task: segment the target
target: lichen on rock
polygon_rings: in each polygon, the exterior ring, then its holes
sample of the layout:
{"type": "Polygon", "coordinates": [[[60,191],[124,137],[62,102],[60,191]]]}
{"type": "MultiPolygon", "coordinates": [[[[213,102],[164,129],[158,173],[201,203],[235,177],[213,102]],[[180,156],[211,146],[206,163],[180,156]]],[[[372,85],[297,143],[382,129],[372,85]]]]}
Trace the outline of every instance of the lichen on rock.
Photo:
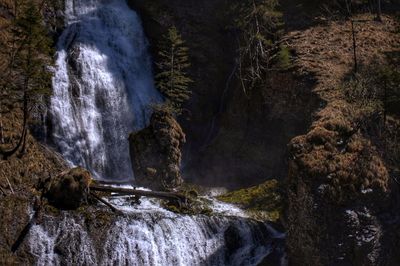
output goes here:
{"type": "Polygon", "coordinates": [[[149,126],[141,131],[135,132],[130,134],[129,138],[131,159],[135,177],[136,184],[156,190],[169,190],[180,186],[183,182],[180,171],[181,159],[182,155],[181,151],[182,147],[185,142],[185,135],[180,126],[171,113],[166,110],[159,109],[155,111],[151,117],[149,126]]]}
{"type": "Polygon", "coordinates": [[[92,178],[90,172],[85,169],[81,167],[77,167],[63,172],[57,176],[49,179],[45,181],[43,194],[48,200],[50,204],[57,208],[70,210],[79,208],[81,204],[87,201],[87,199],[89,188],[92,178]]]}

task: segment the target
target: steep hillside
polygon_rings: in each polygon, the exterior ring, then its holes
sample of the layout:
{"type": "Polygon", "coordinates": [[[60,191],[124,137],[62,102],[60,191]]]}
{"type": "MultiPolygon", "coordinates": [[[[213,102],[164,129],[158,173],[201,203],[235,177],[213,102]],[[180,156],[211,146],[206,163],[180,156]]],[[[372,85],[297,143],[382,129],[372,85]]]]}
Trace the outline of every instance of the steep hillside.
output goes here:
{"type": "MultiPolygon", "coordinates": [[[[57,174],[66,167],[64,160],[52,150],[40,143],[29,133],[27,137],[26,153],[23,155],[18,153],[7,160],[0,160],[0,228],[0,265],[30,264],[28,258],[21,254],[17,255],[11,253],[10,247],[14,244],[22,230],[29,220],[29,211],[35,200],[35,195],[37,195],[35,188],[40,180],[57,174]]],[[[2,90],[0,93],[0,147],[6,149],[13,147],[18,140],[22,130],[22,113],[20,105],[11,98],[2,90]]],[[[9,38],[4,34],[4,30],[9,24],[14,15],[13,6],[13,1],[0,1],[0,20],[1,38],[9,38]]],[[[53,21],[54,16],[49,16],[55,12],[49,7],[46,12],[48,11],[48,20],[53,21]]],[[[0,64],[0,71],[4,72],[4,65],[0,64]]],[[[31,124],[33,129],[36,122],[32,119],[31,124]]],[[[0,58],[0,62],[4,62],[4,58],[0,58]]],[[[54,28],[49,25],[49,29],[54,28]]],[[[53,31],[49,30],[49,34],[53,31]]]]}
{"type": "MultiPolygon", "coordinates": [[[[310,264],[334,265],[346,262],[356,265],[390,265],[399,263],[395,253],[395,236],[398,231],[398,218],[396,214],[399,204],[395,199],[398,192],[398,185],[394,180],[398,174],[386,156],[387,152],[377,139],[371,137],[370,125],[380,121],[362,119],[369,127],[360,126],[360,117],[357,109],[346,101],[341,88],[346,77],[353,69],[353,53],[351,25],[349,21],[332,21],[301,31],[289,32],[291,47],[296,50],[296,64],[302,72],[312,74],[317,80],[314,90],[327,104],[316,113],[316,118],[307,134],[293,139],[289,146],[290,154],[289,173],[286,181],[287,193],[286,225],[288,232],[288,246],[292,262],[299,265],[310,264]]],[[[356,25],[359,66],[367,67],[373,63],[386,64],[385,54],[399,51],[400,43],[398,32],[398,24],[392,17],[384,17],[382,24],[374,21],[371,16],[364,15],[354,18],[363,21],[356,25]]],[[[386,123],[388,128],[396,128],[396,117],[386,123]]],[[[398,133],[398,123],[397,129],[389,131],[385,137],[390,141],[389,135],[398,133]]]]}

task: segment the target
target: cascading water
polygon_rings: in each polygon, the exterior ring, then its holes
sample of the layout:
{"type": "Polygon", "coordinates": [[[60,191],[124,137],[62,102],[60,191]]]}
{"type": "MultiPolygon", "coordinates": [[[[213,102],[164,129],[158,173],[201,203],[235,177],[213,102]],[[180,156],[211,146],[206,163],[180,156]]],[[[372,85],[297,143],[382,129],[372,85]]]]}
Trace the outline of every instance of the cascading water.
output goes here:
{"type": "MultiPolygon", "coordinates": [[[[55,73],[53,81],[54,93],[51,100],[52,139],[66,159],[73,165],[81,165],[92,171],[97,177],[114,180],[131,177],[127,137],[131,131],[144,127],[148,119],[150,103],[161,101],[161,96],[154,88],[146,40],[137,15],[129,9],[124,0],[65,0],[65,11],[66,27],[59,40],[55,73]]],[[[213,201],[214,214],[210,216],[202,215],[179,215],[161,208],[159,202],[143,199],[141,205],[129,206],[130,199],[116,199],[111,202],[124,213],[117,215],[98,207],[91,207],[86,211],[65,212],[45,216],[40,223],[33,226],[28,237],[28,247],[37,265],[226,265],[256,265],[268,254],[277,250],[273,245],[274,240],[282,237],[267,225],[244,217],[238,208],[213,201]]]]}
{"type": "Polygon", "coordinates": [[[282,236],[267,225],[242,216],[240,209],[230,205],[219,203],[213,216],[200,215],[190,216],[179,215],[160,208],[157,202],[145,200],[138,206],[129,206],[129,201],[122,199],[112,200],[113,204],[123,211],[124,215],[105,214],[101,211],[95,212],[93,216],[85,216],[64,212],[55,217],[49,216],[39,225],[35,225],[31,230],[29,241],[30,251],[37,259],[37,265],[117,265],[164,266],[243,265],[247,266],[256,265],[262,261],[265,256],[274,251],[282,236]]]}
{"type": "Polygon", "coordinates": [[[54,93],[51,99],[52,138],[62,154],[71,164],[84,166],[93,172],[97,178],[110,179],[132,179],[132,172],[129,160],[129,154],[127,137],[130,132],[144,127],[148,119],[149,111],[149,105],[153,102],[160,101],[161,97],[154,87],[150,59],[147,49],[147,42],[143,32],[139,18],[134,11],[130,10],[124,0],[65,0],[65,12],[66,28],[58,41],[56,66],[53,82],[54,93]]]}

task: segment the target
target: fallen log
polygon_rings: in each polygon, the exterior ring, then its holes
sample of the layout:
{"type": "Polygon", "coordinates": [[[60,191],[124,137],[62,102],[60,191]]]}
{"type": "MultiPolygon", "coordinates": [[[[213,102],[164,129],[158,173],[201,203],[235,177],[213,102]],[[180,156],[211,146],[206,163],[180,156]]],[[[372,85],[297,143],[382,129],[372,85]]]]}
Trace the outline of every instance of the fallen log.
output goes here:
{"type": "Polygon", "coordinates": [[[95,199],[98,201],[99,201],[109,207],[113,212],[117,213],[121,212],[111,204],[94,193],[92,192],[90,192],[90,195],[95,199]]]}
{"type": "Polygon", "coordinates": [[[91,185],[90,188],[91,191],[107,192],[112,193],[116,193],[124,195],[132,195],[142,197],[146,197],[157,198],[167,200],[176,200],[180,202],[185,204],[188,202],[188,198],[182,194],[171,192],[149,191],[142,190],[136,189],[118,188],[106,186],[91,185]]]}

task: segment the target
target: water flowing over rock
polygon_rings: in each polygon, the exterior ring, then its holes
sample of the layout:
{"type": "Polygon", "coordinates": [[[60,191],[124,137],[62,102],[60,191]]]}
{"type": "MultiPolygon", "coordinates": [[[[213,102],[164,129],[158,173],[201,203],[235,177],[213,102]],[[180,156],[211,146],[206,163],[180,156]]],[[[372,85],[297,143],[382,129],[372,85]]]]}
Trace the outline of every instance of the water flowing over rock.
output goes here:
{"type": "MultiPolygon", "coordinates": [[[[128,134],[146,127],[150,116],[149,104],[161,101],[161,96],[154,88],[146,40],[137,15],[128,8],[124,0],[65,0],[66,27],[59,39],[50,114],[52,141],[71,164],[85,167],[97,178],[112,180],[128,179],[133,175],[129,159],[128,134]]],[[[237,207],[221,203],[214,207],[214,216],[176,214],[160,207],[160,201],[142,198],[140,205],[133,205],[131,197],[107,199],[123,213],[114,214],[99,206],[88,206],[72,211],[56,211],[46,207],[42,219],[32,226],[24,245],[36,265],[227,265],[256,265],[275,250],[275,240],[283,237],[266,224],[245,217],[237,207]]],[[[175,136],[163,135],[163,127],[156,123],[152,127],[158,131],[160,146],[164,148],[173,143],[172,148],[178,151],[185,138],[178,125],[172,132],[175,136]]],[[[167,151],[168,156],[174,157],[175,168],[179,166],[181,153],[167,151]]],[[[170,173],[177,173],[174,186],[180,183],[179,170],[172,167],[170,173]]]]}
{"type": "Polygon", "coordinates": [[[141,23],[135,12],[129,9],[124,0],[90,1],[81,1],[65,0],[65,13],[66,27],[58,41],[55,74],[53,81],[54,93],[51,99],[52,140],[67,160],[73,165],[80,165],[91,171],[97,178],[112,179],[132,179],[132,171],[129,163],[128,134],[133,131],[145,127],[149,116],[148,104],[159,101],[161,97],[154,87],[151,69],[151,63],[147,49],[147,42],[142,30],[141,23]]]}
{"type": "MultiPolygon", "coordinates": [[[[242,217],[233,217],[217,215],[212,217],[202,215],[194,216],[186,216],[173,213],[162,209],[155,204],[145,200],[138,209],[130,207],[122,199],[112,204],[122,204],[127,206],[118,206],[119,209],[124,209],[125,215],[113,216],[98,210],[92,215],[83,216],[64,212],[55,217],[47,216],[43,223],[32,228],[28,241],[31,253],[35,256],[37,265],[62,265],[66,264],[83,265],[197,265],[256,265],[267,255],[273,252],[275,243],[281,236],[266,224],[258,222],[242,217]],[[227,245],[233,238],[237,242],[233,245],[227,245]]],[[[232,205],[225,208],[232,209],[232,205]]]]}

